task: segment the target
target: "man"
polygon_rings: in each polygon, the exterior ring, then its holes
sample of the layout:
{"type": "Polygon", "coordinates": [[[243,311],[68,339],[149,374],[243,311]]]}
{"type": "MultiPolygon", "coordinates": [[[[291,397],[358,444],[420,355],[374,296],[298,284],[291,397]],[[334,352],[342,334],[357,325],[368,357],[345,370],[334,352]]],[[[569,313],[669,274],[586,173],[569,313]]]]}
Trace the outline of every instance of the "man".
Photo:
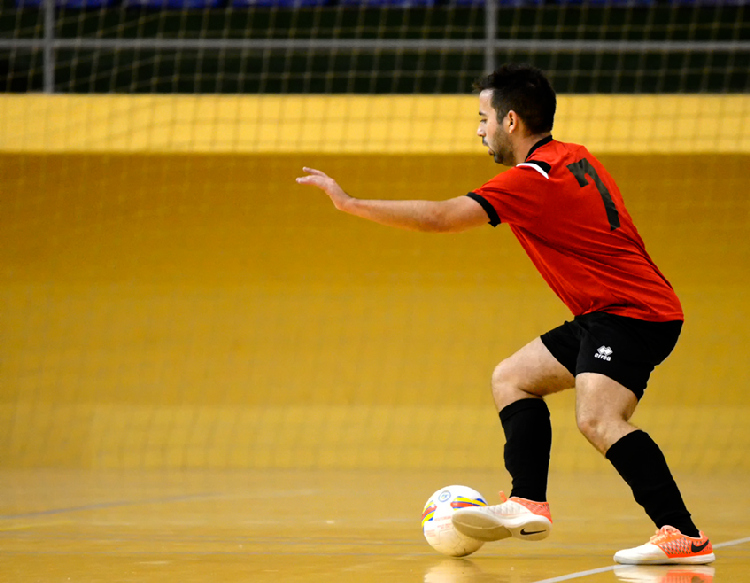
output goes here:
{"type": "Polygon", "coordinates": [[[546,495],[552,431],[545,396],[573,387],[576,392],[576,420],[581,432],[615,467],[659,530],[646,544],[617,552],[613,559],[626,564],[680,563],[701,564],[715,560],[710,541],[694,525],[660,449],[647,434],[629,423],[652,370],[670,354],[680,334],[684,314],[674,290],[650,258],[625,206],[616,183],[595,157],[582,146],[555,141],[551,136],[557,96],[541,71],[525,65],[506,65],[478,82],[480,123],[477,133],[497,163],[512,167],[469,194],[443,201],[359,200],[348,195],[332,178],[309,167],[297,182],[322,188],[339,210],[386,225],[427,232],[457,232],[482,225],[507,223],[547,283],[574,314],[574,319],[540,336],[498,365],[492,377],[492,391],[506,439],[503,459],[512,479],[511,497],[499,505],[458,510],[452,519],[457,530],[486,542],[512,537],[533,541],[548,537],[552,522],[546,495]]]}

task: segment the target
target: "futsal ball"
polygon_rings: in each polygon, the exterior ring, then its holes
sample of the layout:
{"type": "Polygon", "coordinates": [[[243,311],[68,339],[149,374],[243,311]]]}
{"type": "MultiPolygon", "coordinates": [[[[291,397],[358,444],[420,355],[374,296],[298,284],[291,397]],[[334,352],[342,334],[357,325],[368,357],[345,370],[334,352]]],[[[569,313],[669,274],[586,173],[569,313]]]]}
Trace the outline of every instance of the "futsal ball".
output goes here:
{"type": "Polygon", "coordinates": [[[486,506],[487,504],[479,492],[469,487],[458,485],[451,485],[436,491],[428,500],[424,508],[422,516],[422,526],[424,535],[428,543],[437,551],[448,556],[459,557],[468,555],[476,551],[482,546],[483,542],[462,534],[455,529],[451,520],[452,515],[457,509],[474,506],[486,506]]]}

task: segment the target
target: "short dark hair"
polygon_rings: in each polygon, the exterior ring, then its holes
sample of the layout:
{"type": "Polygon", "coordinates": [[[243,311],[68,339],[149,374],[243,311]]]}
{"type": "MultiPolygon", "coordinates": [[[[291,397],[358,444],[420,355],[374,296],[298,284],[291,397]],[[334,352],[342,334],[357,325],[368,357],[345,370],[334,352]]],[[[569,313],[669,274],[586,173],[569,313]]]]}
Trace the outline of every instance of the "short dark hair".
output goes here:
{"type": "Polygon", "coordinates": [[[473,85],[474,89],[479,91],[492,90],[491,104],[497,113],[498,121],[502,120],[511,110],[515,111],[524,122],[531,133],[535,134],[551,132],[556,108],[556,95],[549,82],[541,70],[526,64],[506,64],[487,76],[479,79],[473,85]]]}

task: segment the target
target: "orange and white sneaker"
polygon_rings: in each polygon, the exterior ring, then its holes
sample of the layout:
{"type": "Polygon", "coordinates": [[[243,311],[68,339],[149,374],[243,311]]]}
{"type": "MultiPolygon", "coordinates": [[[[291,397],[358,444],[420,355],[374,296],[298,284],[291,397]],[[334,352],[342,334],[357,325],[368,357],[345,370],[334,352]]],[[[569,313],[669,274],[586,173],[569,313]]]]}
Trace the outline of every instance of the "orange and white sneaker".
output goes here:
{"type": "Polygon", "coordinates": [[[676,528],[666,525],[659,529],[649,542],[640,546],[619,551],[614,556],[614,560],[619,563],[632,565],[651,564],[705,564],[716,560],[711,543],[704,533],[700,532],[700,537],[689,537],[684,535],[676,528]]]}
{"type": "Polygon", "coordinates": [[[495,541],[510,537],[531,541],[536,541],[546,538],[551,530],[552,522],[548,502],[538,502],[516,497],[507,498],[502,491],[499,495],[503,501],[500,505],[470,507],[459,509],[452,514],[452,523],[458,531],[467,536],[484,541],[495,541]]]}

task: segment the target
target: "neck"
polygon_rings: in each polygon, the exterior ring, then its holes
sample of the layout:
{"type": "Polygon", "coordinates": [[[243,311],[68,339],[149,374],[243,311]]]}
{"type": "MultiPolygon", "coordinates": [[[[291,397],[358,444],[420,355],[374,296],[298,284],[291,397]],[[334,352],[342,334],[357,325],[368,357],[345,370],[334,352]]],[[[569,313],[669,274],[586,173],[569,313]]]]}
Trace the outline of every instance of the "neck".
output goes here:
{"type": "Polygon", "coordinates": [[[520,138],[516,144],[513,151],[514,155],[514,165],[522,163],[525,161],[531,148],[539,141],[551,135],[548,131],[547,133],[528,135],[520,138]]]}

